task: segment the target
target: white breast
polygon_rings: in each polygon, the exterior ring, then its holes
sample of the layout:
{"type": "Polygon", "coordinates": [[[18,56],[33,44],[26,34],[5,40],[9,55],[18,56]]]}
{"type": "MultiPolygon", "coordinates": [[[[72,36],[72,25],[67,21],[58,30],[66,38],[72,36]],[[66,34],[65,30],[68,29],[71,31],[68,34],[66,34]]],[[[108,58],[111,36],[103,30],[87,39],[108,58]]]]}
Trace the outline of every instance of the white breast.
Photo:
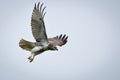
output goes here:
{"type": "Polygon", "coordinates": [[[38,51],[43,48],[41,46],[37,46],[35,47],[30,51],[33,53],[38,51]]]}

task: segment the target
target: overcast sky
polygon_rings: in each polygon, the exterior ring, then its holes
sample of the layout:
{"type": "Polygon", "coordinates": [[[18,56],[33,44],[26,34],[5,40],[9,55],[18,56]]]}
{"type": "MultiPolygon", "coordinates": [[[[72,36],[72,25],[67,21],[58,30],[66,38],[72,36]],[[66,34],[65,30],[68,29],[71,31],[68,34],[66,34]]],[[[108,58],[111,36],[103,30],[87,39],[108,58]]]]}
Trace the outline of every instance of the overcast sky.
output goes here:
{"type": "Polygon", "coordinates": [[[45,16],[45,21],[46,29],[48,37],[53,37],[60,34],[67,34],[69,37],[68,42],[64,47],[59,47],[59,51],[47,51],[40,55],[35,57],[35,60],[30,64],[28,58],[31,53],[21,49],[18,45],[20,39],[23,38],[30,41],[34,42],[35,41],[32,35],[31,30],[30,22],[31,20],[31,16],[34,5],[35,2],[39,2],[39,0],[1,0],[0,3],[0,45],[1,43],[0,50],[0,80],[120,80],[120,0],[42,0],[45,6],[47,6],[46,10],[47,14],[45,16]]]}

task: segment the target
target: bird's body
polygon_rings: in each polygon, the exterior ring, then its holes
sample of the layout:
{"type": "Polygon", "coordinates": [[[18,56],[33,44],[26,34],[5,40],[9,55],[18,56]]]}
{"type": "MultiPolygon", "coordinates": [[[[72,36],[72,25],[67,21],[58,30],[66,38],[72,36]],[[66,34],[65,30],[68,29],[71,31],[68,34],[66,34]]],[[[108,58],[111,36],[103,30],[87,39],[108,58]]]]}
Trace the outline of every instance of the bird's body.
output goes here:
{"type": "Polygon", "coordinates": [[[31,55],[28,59],[30,60],[31,63],[33,61],[35,56],[44,52],[44,51],[51,50],[58,50],[57,47],[57,46],[61,46],[65,44],[66,44],[68,36],[60,34],[62,35],[51,38],[48,38],[46,32],[44,21],[44,17],[46,13],[46,11],[44,14],[44,9],[47,7],[43,7],[43,2],[40,6],[40,3],[36,4],[38,5],[35,4],[33,11],[31,20],[32,32],[34,39],[35,37],[36,42],[32,42],[22,39],[20,40],[19,45],[21,48],[31,52],[31,55]]]}

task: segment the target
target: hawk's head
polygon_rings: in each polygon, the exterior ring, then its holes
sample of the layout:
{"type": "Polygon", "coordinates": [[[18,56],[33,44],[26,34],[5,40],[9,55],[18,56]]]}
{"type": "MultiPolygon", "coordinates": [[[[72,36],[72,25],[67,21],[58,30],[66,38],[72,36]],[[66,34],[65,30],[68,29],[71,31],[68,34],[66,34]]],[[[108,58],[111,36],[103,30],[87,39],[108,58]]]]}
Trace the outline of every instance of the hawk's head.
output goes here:
{"type": "Polygon", "coordinates": [[[58,50],[58,48],[52,44],[49,44],[48,47],[50,50],[58,50]]]}

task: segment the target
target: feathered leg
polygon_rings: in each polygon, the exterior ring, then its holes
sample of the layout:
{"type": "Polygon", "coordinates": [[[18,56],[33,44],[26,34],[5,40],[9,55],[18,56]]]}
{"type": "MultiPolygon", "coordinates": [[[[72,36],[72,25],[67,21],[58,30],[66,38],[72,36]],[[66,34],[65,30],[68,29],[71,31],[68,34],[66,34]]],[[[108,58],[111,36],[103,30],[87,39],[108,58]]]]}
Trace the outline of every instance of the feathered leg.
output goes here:
{"type": "Polygon", "coordinates": [[[31,51],[31,53],[30,57],[27,58],[30,60],[31,63],[34,59],[34,58],[37,53],[37,51],[38,51],[43,48],[39,46],[34,47],[31,51]]]}

